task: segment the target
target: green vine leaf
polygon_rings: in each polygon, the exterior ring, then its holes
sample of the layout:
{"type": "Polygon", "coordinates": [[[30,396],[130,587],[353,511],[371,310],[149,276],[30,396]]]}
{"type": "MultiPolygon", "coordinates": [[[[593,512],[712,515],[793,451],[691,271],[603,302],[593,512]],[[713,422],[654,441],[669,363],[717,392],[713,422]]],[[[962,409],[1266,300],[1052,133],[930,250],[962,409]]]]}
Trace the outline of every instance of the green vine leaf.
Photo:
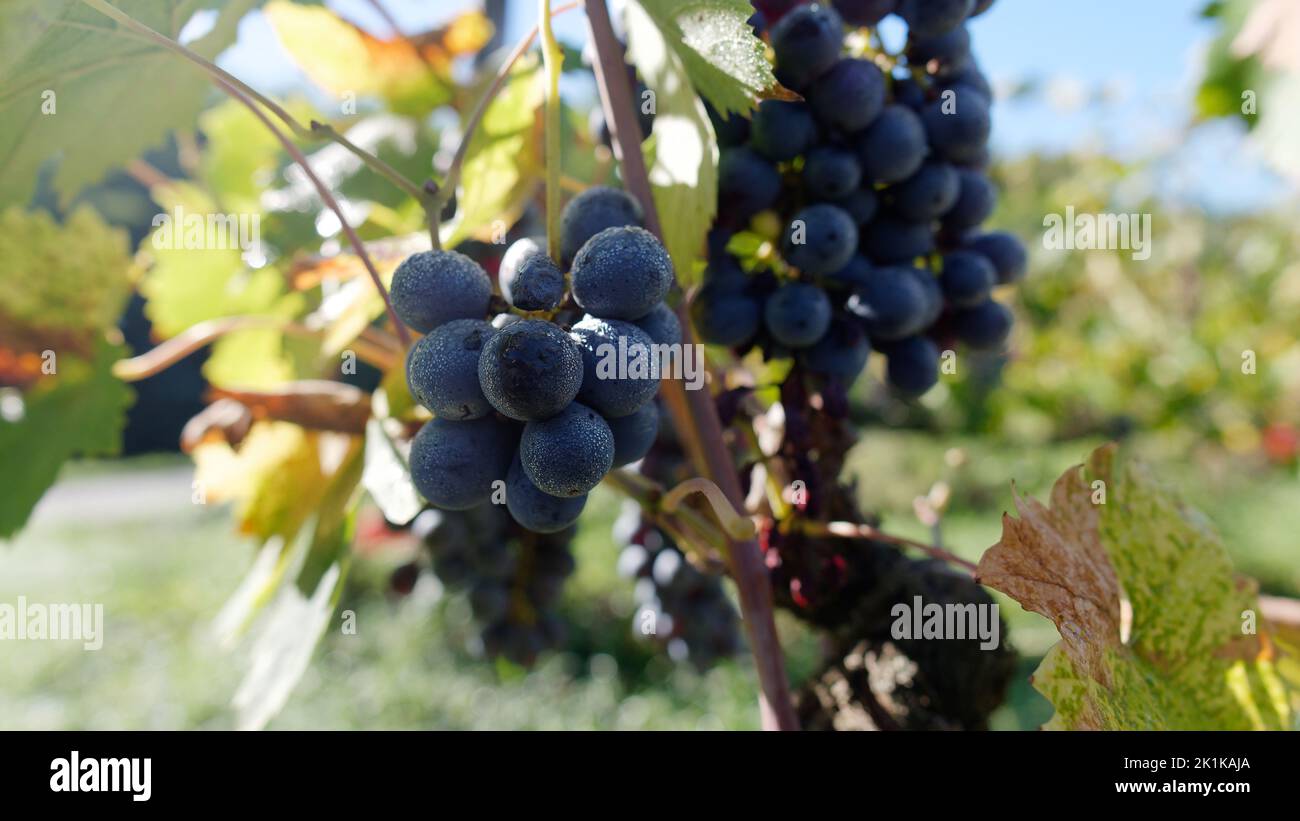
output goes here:
{"type": "Polygon", "coordinates": [[[33,507],[55,480],[64,461],[74,456],[108,456],[119,452],[120,436],[133,395],[130,389],[111,374],[112,363],[125,355],[125,347],[107,342],[100,337],[88,361],[69,355],[57,356],[57,373],[41,377],[21,399],[21,414],[13,418],[15,397],[1,397],[6,403],[5,415],[0,418],[0,464],[6,465],[5,492],[0,494],[0,539],[9,538],[25,524],[33,507]]]}
{"type": "Polygon", "coordinates": [[[1033,677],[1034,684],[1057,708],[1050,729],[1246,730],[1291,728],[1292,719],[1284,687],[1265,642],[1249,628],[1259,610],[1255,582],[1235,575],[1224,545],[1205,520],[1155,483],[1140,464],[1117,464],[1114,444],[1095,450],[1086,465],[1070,469],[1054,484],[1050,507],[1017,495],[1018,519],[1004,514],[1002,540],[983,554],[976,579],[1054,621],[1063,640],[1051,649],[1033,677]]]}
{"type": "MultiPolygon", "coordinates": [[[[118,28],[113,21],[77,0],[11,0],[0,7],[0,72],[6,79],[0,98],[0,205],[27,203],[35,188],[37,177],[48,158],[59,157],[51,183],[62,200],[160,142],[170,130],[193,125],[207,98],[211,84],[198,67],[186,64],[182,58],[118,28]]],[[[117,0],[116,6],[139,21],[174,40],[196,11],[215,7],[221,10],[212,29],[188,47],[210,59],[234,41],[239,20],[261,0],[117,0]]]]}
{"type": "Polygon", "coordinates": [[[652,137],[646,144],[646,160],[665,245],[673,261],[679,282],[689,288],[697,280],[696,264],[716,212],[717,169],[718,155],[715,136],[706,111],[696,93],[683,60],[669,44],[662,29],[637,3],[627,6],[626,17],[629,45],[628,56],[650,88],[655,90],[656,115],[652,137]]]}
{"type": "MultiPolygon", "coordinates": [[[[669,46],[678,56],[691,84],[722,113],[737,112],[744,114],[753,109],[760,98],[772,92],[778,86],[766,56],[764,43],[755,36],[747,21],[754,11],[751,5],[742,0],[637,0],[627,5],[629,13],[635,7],[651,20],[669,46]]],[[[662,87],[646,77],[647,84],[661,94],[662,87]]],[[[628,25],[629,44],[635,42],[633,27],[628,25]]]]}

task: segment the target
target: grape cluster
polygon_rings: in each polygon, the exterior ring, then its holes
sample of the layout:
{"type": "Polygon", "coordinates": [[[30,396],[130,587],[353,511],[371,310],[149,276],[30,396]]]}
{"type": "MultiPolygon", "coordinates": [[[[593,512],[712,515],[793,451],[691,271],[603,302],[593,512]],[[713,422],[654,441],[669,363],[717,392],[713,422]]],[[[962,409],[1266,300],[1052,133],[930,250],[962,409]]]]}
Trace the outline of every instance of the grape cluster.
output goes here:
{"type": "Polygon", "coordinates": [[[490,657],[501,656],[517,664],[531,667],[539,654],[560,644],[565,636],[564,626],[555,612],[565,581],[575,568],[569,548],[574,529],[547,534],[535,533],[519,525],[498,506],[487,504],[461,511],[426,510],[413,522],[412,531],[427,548],[435,574],[448,589],[466,592],[475,621],[480,625],[484,653],[490,657]]]}
{"type": "Polygon", "coordinates": [[[402,321],[424,334],[407,355],[407,377],[412,396],[435,416],[413,438],[410,455],[411,474],[419,492],[435,508],[457,512],[502,499],[494,491],[503,488],[507,510],[520,525],[539,533],[560,532],[578,520],[589,492],[612,468],[640,460],[652,445],[659,426],[659,411],[653,400],[660,380],[655,344],[679,344],[682,335],[674,313],[663,303],[675,276],[663,244],[642,227],[641,207],[625,192],[597,186],[575,197],[562,212],[560,263],[547,256],[541,242],[526,238],[513,243],[501,261],[497,282],[511,311],[489,318],[495,298],[491,279],[477,263],[456,251],[422,251],[404,260],[394,273],[390,295],[402,321]]]}
{"type": "Polygon", "coordinates": [[[720,659],[732,656],[740,649],[739,618],[718,577],[703,572],[691,565],[678,547],[663,532],[641,521],[639,506],[629,504],[616,527],[616,536],[623,536],[626,544],[618,559],[619,575],[635,580],[634,595],[638,606],[633,621],[633,630],[637,635],[653,639],[663,644],[673,661],[688,662],[699,672],[707,671],[720,659]]]}
{"type": "Polygon", "coordinates": [[[972,0],[836,0],[835,5],[760,2],[753,24],[765,29],[774,53],[776,77],[803,100],[764,100],[749,120],[711,113],[722,149],[719,170],[718,209],[703,286],[693,298],[692,315],[703,341],[744,350],[757,346],[771,357],[793,355],[808,371],[848,385],[862,372],[873,349],[886,356],[888,384],[904,395],[918,396],[938,382],[940,351],[962,343],[974,349],[999,349],[1013,324],[1010,311],[993,297],[995,289],[1023,277],[1027,262],[1025,248],[1009,233],[978,230],[993,210],[997,193],[986,175],[992,91],[973,57],[965,20],[991,4],[972,0]],[[846,53],[846,24],[871,27],[892,12],[910,27],[906,49],[899,55],[854,56],[846,53]],[[744,250],[746,237],[779,235],[779,254],[757,255],[744,250]]]}

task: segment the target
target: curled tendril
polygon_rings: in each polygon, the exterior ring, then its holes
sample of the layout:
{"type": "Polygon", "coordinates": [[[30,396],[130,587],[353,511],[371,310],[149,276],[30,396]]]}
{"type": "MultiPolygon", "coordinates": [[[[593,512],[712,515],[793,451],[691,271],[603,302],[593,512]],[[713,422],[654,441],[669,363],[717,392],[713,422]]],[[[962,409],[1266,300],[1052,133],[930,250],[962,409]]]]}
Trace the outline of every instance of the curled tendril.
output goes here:
{"type": "Polygon", "coordinates": [[[693,478],[677,485],[664,496],[661,503],[662,509],[670,513],[675,512],[688,495],[697,492],[702,493],[708,501],[719,521],[730,538],[741,541],[753,539],[758,531],[753,522],[734,508],[718,486],[712,481],[702,478],[693,478]]]}

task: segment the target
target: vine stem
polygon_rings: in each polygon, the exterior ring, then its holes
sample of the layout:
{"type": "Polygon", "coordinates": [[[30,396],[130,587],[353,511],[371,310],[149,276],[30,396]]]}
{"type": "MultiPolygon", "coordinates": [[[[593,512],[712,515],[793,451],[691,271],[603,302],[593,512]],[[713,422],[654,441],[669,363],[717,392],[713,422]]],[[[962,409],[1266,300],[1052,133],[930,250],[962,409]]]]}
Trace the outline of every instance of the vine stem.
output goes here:
{"type": "Polygon", "coordinates": [[[546,174],[545,195],[548,256],[555,261],[560,259],[560,232],[561,190],[560,181],[562,174],[561,108],[559,84],[563,61],[563,53],[556,40],[552,25],[550,0],[539,0],[539,25],[541,34],[543,59],[546,73],[546,92],[544,132],[545,138],[544,154],[546,174]]]}
{"type": "Polygon", "coordinates": [[[306,130],[280,107],[228,73],[176,42],[136,20],[103,0],[81,0],[87,5],[130,30],[197,63],[206,70],[220,89],[247,107],[273,134],[310,180],[322,199],[339,220],[341,227],[363,262],[384,302],[386,310],[404,348],[409,348],[411,343],[410,333],[396,313],[387,290],[364,245],[348,221],[336,199],[313,170],[303,153],[254,101],[255,99],[274,112],[297,133],[313,134],[310,130],[306,130]]]}
{"type": "MultiPolygon", "coordinates": [[[[798,730],[774,616],[770,580],[757,543],[750,539],[729,542],[726,558],[739,595],[742,614],[760,684],[760,710],[764,729],[798,730]]],[[[591,35],[598,54],[595,67],[601,101],[609,124],[616,158],[621,162],[623,182],[643,207],[646,227],[662,239],[662,231],[640,143],[641,136],[621,47],[613,32],[605,0],[584,0],[591,35]]],[[[744,510],[744,495],[737,472],[725,445],[721,423],[709,390],[687,391],[679,380],[665,380],[660,388],[673,421],[697,468],[718,486],[733,509],[744,510]]],[[[677,307],[685,346],[695,345],[685,299],[677,307]]]]}

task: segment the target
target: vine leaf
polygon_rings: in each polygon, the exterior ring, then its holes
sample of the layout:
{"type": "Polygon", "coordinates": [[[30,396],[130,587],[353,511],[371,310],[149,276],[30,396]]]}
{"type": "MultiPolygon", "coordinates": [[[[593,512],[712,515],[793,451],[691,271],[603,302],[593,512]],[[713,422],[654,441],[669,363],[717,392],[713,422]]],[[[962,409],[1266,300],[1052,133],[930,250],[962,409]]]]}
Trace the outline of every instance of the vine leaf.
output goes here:
{"type": "Polygon", "coordinates": [[[515,222],[536,190],[543,171],[541,152],[542,122],[539,111],[545,100],[544,76],[537,58],[531,55],[516,64],[505,86],[488,107],[467,148],[461,179],[474,181],[472,185],[462,185],[456,194],[458,206],[454,219],[442,227],[441,240],[444,246],[451,247],[479,233],[484,227],[497,223],[507,226],[515,222]]]}
{"type": "MultiPolygon", "coordinates": [[[[751,5],[742,0],[637,0],[627,8],[637,7],[651,20],[678,58],[692,85],[722,113],[735,112],[746,113],[753,109],[759,99],[773,92],[778,85],[766,56],[764,43],[755,36],[747,21],[754,11],[751,5]]],[[[662,94],[661,88],[647,78],[647,84],[662,94]]],[[[629,26],[629,42],[633,37],[629,26]]]]}
{"type": "Polygon", "coordinates": [[[1086,466],[1077,466],[1060,477],[1052,490],[1050,506],[1016,495],[1019,519],[1004,514],[1002,540],[983,554],[976,580],[1008,595],[1027,609],[1045,615],[1057,625],[1063,640],[1051,649],[1033,677],[1034,685],[1057,708],[1049,729],[1161,729],[1182,730],[1285,729],[1291,722],[1286,694],[1273,665],[1271,643],[1245,631],[1248,613],[1259,613],[1255,582],[1235,576],[1224,545],[1203,518],[1156,484],[1139,464],[1117,464],[1117,448],[1110,444],[1093,452],[1086,466]]]}
{"type": "MultiPolygon", "coordinates": [[[[0,72],[6,79],[0,95],[0,205],[27,203],[35,188],[38,174],[51,155],[60,157],[52,179],[53,189],[62,200],[160,142],[171,129],[192,126],[206,101],[210,83],[197,67],[181,65],[177,55],[123,32],[104,16],[77,0],[9,0],[0,7],[0,72]]],[[[188,47],[210,59],[234,41],[239,19],[260,0],[119,0],[114,4],[137,20],[175,40],[196,11],[215,8],[221,10],[211,30],[188,47]]]]}
{"type": "Polygon", "coordinates": [[[0,495],[0,539],[9,538],[22,527],[42,494],[53,484],[64,461],[76,455],[104,456],[117,454],[127,409],[132,401],[132,391],[110,373],[113,363],[125,353],[124,348],[99,338],[88,361],[68,355],[57,358],[58,375],[43,377],[22,397],[22,418],[12,419],[8,410],[0,420],[0,464],[6,465],[5,490],[0,495]]]}
{"type": "Polygon", "coordinates": [[[718,157],[713,129],[706,112],[696,93],[683,60],[670,46],[665,33],[640,5],[632,3],[626,9],[629,58],[649,87],[655,90],[655,118],[652,139],[646,142],[647,167],[665,246],[672,258],[679,282],[687,288],[696,281],[696,262],[716,212],[717,167],[718,157]]]}

